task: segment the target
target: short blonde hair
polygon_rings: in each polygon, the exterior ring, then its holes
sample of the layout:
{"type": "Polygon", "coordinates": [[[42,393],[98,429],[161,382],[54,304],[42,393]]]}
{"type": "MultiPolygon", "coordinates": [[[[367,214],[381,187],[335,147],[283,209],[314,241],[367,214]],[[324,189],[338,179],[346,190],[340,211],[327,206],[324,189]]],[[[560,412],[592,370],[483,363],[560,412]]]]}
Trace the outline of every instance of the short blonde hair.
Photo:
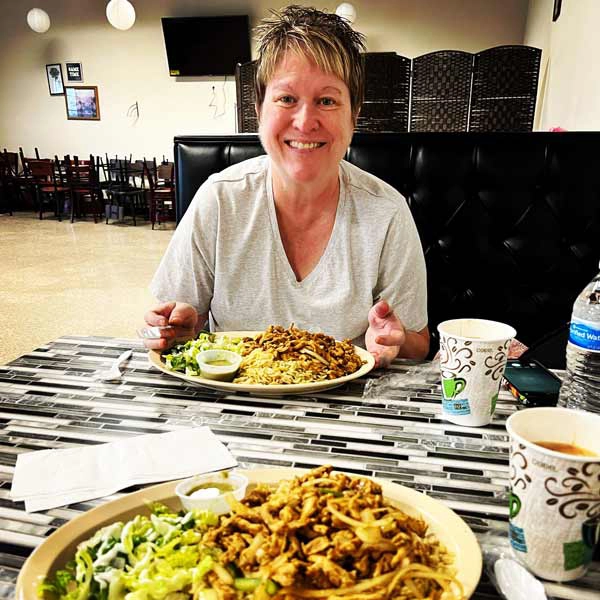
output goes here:
{"type": "Polygon", "coordinates": [[[279,11],[271,11],[272,16],[264,19],[256,29],[258,40],[258,54],[255,84],[256,102],[259,112],[264,101],[266,87],[276,69],[279,62],[287,52],[293,52],[310,59],[325,72],[333,74],[346,83],[350,93],[352,115],[356,120],[364,98],[364,67],[361,54],[365,49],[363,34],[353,30],[348,22],[335,14],[322,12],[314,8],[291,5],[279,11]]]}

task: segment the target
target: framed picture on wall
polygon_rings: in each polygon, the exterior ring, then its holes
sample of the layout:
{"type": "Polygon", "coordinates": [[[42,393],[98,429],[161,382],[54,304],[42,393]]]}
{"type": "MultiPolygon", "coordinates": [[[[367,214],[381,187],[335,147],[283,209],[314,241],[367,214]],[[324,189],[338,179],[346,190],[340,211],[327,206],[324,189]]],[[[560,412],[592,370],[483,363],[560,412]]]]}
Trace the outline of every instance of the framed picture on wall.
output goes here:
{"type": "Polygon", "coordinates": [[[81,63],[75,62],[69,62],[65,63],[67,75],[67,81],[79,82],[83,81],[82,67],[81,63]]]}
{"type": "Polygon", "coordinates": [[[64,88],[61,64],[46,64],[46,74],[49,88],[50,96],[62,95],[65,93],[64,88]]]}
{"type": "Polygon", "coordinates": [[[67,119],[72,120],[100,120],[100,112],[97,86],[65,86],[65,98],[67,115],[67,119]]]}

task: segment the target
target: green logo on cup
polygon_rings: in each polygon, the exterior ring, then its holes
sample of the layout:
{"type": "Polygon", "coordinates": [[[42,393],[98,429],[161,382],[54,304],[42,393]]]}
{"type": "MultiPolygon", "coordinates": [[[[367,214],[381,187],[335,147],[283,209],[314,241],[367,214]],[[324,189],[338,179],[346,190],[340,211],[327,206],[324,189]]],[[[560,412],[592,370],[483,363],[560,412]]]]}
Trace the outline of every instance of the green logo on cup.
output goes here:
{"type": "Polygon", "coordinates": [[[517,516],[520,511],[521,507],[521,500],[517,495],[510,491],[509,498],[509,514],[510,520],[517,516]]]}
{"type": "Polygon", "coordinates": [[[453,399],[459,394],[463,391],[466,386],[466,381],[461,378],[443,378],[442,381],[443,392],[444,398],[449,399],[453,399]]]}
{"type": "Polygon", "coordinates": [[[578,568],[591,562],[593,553],[593,549],[588,547],[583,540],[572,542],[565,542],[563,546],[564,568],[566,571],[578,568]]]}
{"type": "Polygon", "coordinates": [[[490,414],[493,415],[495,410],[499,394],[497,392],[492,398],[490,414]]]}

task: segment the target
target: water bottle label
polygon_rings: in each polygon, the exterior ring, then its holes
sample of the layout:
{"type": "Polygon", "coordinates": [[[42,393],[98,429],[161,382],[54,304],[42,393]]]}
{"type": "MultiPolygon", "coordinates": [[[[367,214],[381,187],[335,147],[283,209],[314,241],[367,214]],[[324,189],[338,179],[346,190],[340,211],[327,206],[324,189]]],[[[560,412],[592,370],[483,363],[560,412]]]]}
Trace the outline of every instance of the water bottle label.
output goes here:
{"type": "Polygon", "coordinates": [[[574,344],[582,348],[593,351],[600,351],[600,330],[597,324],[587,321],[575,318],[573,318],[570,327],[569,341],[574,344]]]}

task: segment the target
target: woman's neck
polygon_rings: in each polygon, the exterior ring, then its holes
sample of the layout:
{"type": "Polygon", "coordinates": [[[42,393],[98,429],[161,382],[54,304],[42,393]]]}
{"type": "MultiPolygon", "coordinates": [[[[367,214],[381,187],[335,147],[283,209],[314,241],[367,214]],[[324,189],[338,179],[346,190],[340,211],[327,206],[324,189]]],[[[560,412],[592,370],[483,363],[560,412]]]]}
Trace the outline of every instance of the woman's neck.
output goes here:
{"type": "Polygon", "coordinates": [[[273,176],[273,191],[275,206],[280,215],[298,219],[300,221],[305,221],[318,216],[336,211],[339,197],[339,179],[337,175],[324,182],[311,182],[299,184],[280,178],[274,171],[273,176]]]}

